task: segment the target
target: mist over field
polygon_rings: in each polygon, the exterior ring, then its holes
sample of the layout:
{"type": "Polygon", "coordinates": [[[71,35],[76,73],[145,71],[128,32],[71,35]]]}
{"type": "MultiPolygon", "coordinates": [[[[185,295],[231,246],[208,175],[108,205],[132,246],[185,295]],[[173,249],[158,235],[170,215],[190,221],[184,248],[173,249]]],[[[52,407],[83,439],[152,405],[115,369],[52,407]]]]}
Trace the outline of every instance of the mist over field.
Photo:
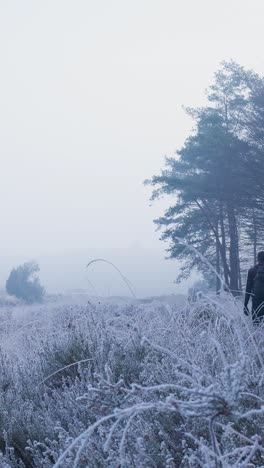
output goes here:
{"type": "MultiPolygon", "coordinates": [[[[126,249],[128,257],[131,245],[138,244],[149,248],[165,258],[166,244],[160,243],[152,221],[162,215],[169,201],[162,198],[159,203],[149,203],[151,189],[143,186],[143,181],[158,173],[164,164],[164,155],[171,156],[183,143],[193,125],[192,119],[183,111],[182,106],[202,106],[205,102],[204,92],[222,61],[232,59],[260,74],[264,72],[264,64],[260,47],[262,40],[262,3],[256,0],[253,7],[246,1],[225,1],[215,9],[215,5],[207,0],[202,3],[191,1],[180,4],[170,0],[165,8],[159,0],[142,2],[100,1],[95,3],[79,0],[75,6],[71,0],[38,2],[16,0],[12,2],[1,2],[0,28],[1,70],[0,142],[2,165],[0,177],[1,211],[1,252],[19,256],[24,261],[33,258],[40,262],[40,255],[61,251],[85,250],[106,251],[118,248],[126,249]]],[[[134,252],[130,257],[133,264],[134,252]]]]}
{"type": "Polygon", "coordinates": [[[195,271],[190,279],[183,284],[175,284],[178,267],[177,262],[164,259],[164,249],[143,247],[139,245],[133,245],[128,247],[107,249],[102,248],[79,249],[53,252],[44,254],[40,253],[35,256],[23,254],[8,254],[4,253],[1,257],[0,274],[0,286],[5,287],[5,283],[10,271],[13,267],[33,258],[37,258],[41,271],[41,279],[47,290],[51,293],[60,293],[78,290],[83,290],[92,295],[112,296],[114,295],[129,296],[130,292],[120,276],[113,268],[106,264],[98,263],[86,269],[87,263],[93,259],[102,257],[114,263],[132,283],[137,297],[187,293],[188,288],[198,276],[195,271]]]}
{"type": "Polygon", "coordinates": [[[262,0],[185,0],[132,0],[74,0],[0,0],[0,147],[1,159],[0,182],[1,220],[0,243],[0,468],[264,468],[264,86],[263,27],[264,5],[262,0]]]}

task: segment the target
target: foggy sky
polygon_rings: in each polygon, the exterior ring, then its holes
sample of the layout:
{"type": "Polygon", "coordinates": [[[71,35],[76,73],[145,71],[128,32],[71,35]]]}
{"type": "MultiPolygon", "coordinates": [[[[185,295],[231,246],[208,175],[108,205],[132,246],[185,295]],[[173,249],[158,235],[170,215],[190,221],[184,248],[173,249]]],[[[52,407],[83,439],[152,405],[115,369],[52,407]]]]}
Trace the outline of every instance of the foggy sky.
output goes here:
{"type": "MultiPolygon", "coordinates": [[[[143,181],[161,170],[165,155],[172,155],[182,144],[192,125],[181,106],[199,105],[204,102],[203,93],[222,60],[234,59],[243,65],[264,75],[263,37],[263,21],[264,5],[262,0],[202,0],[198,1],[156,0],[44,0],[0,0],[0,47],[1,51],[0,96],[0,142],[1,160],[0,183],[1,218],[1,255],[42,258],[46,255],[85,250],[109,253],[119,248],[126,253],[127,270],[131,269],[130,260],[134,261],[137,246],[151,250],[161,260],[165,255],[165,245],[159,241],[152,220],[163,212],[166,200],[149,206],[150,189],[143,186],[143,181]]],[[[168,283],[173,280],[173,266],[159,260],[156,265],[161,275],[168,274],[168,283]]],[[[0,267],[0,279],[7,273],[0,267]]]]}

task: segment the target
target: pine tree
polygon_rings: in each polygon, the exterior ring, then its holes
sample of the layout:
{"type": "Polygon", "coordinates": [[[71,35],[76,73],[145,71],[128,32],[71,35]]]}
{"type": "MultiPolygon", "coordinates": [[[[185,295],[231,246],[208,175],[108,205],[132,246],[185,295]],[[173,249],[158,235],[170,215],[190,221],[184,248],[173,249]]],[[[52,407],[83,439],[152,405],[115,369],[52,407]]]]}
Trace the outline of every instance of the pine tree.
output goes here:
{"type": "MultiPolygon", "coordinates": [[[[155,176],[148,182],[154,187],[153,198],[163,193],[175,196],[175,202],[156,223],[164,229],[162,239],[168,239],[172,242],[169,251],[171,257],[176,257],[185,261],[179,277],[188,276],[194,265],[205,274],[208,269],[194,253],[178,243],[178,239],[182,238],[206,257],[223,276],[226,284],[234,294],[241,290],[242,283],[241,260],[243,263],[249,241],[253,241],[253,251],[255,256],[263,226],[264,213],[263,206],[264,185],[263,162],[264,124],[262,130],[258,119],[264,119],[264,83],[254,72],[248,72],[234,62],[224,63],[222,68],[215,74],[215,80],[208,94],[208,107],[186,110],[195,122],[195,128],[175,157],[166,159],[166,168],[159,176],[155,176]]],[[[219,289],[219,279],[215,287],[219,289]]]]}

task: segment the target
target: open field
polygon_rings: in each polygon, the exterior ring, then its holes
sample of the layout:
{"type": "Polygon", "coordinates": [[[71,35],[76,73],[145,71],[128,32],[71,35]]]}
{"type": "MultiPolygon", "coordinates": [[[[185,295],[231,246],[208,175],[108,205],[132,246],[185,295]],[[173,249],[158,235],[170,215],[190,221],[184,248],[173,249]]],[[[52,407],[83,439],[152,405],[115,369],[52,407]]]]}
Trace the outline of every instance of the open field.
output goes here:
{"type": "Polygon", "coordinates": [[[0,383],[0,427],[1,467],[53,467],[165,467],[237,467],[264,466],[264,347],[263,343],[264,329],[254,329],[249,319],[243,317],[240,303],[228,297],[217,300],[212,296],[192,305],[178,305],[167,301],[105,300],[77,296],[73,298],[58,298],[38,306],[26,306],[20,305],[1,308],[0,336],[1,340],[0,353],[1,366],[0,383]]]}

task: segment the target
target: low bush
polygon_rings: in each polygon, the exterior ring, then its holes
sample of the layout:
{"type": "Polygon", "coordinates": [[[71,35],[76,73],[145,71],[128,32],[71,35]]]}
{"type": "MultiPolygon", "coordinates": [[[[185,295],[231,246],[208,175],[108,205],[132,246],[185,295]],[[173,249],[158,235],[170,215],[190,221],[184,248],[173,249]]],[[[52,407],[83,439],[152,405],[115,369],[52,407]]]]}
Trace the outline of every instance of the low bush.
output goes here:
{"type": "Polygon", "coordinates": [[[230,299],[203,298],[200,302],[179,309],[160,304],[109,305],[104,303],[85,306],[59,303],[33,307],[24,317],[16,313],[1,330],[0,431],[1,466],[10,467],[64,468],[133,467],[183,468],[198,467],[260,467],[264,465],[264,354],[263,327],[254,328],[249,318],[243,316],[240,303],[230,299]]]}

